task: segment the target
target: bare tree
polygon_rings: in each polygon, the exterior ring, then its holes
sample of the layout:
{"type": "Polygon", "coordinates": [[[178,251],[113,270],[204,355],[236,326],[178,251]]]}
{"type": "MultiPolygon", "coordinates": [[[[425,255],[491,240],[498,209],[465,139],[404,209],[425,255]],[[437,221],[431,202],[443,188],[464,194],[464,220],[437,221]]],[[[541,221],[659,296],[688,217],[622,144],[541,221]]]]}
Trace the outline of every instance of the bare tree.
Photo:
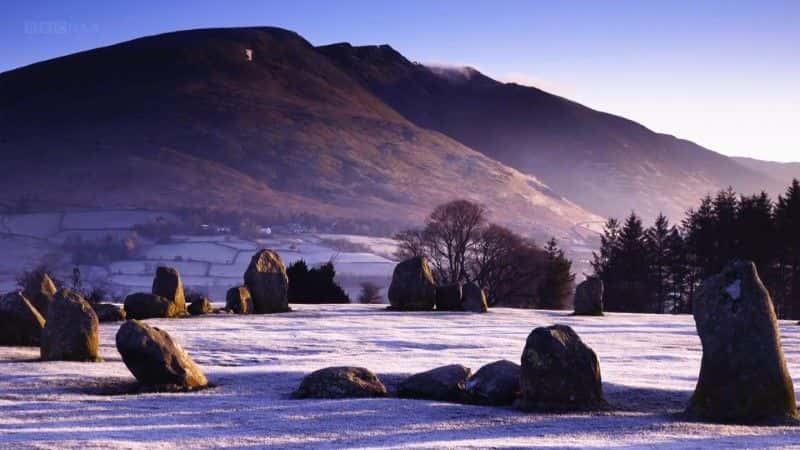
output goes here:
{"type": "Polygon", "coordinates": [[[358,298],[358,302],[364,304],[377,304],[381,302],[380,288],[375,284],[369,281],[360,283],[361,291],[358,298]]]}
{"type": "MultiPolygon", "coordinates": [[[[502,226],[487,223],[485,207],[465,200],[457,200],[437,207],[428,218],[423,228],[404,231],[394,236],[399,242],[398,258],[425,256],[431,263],[435,278],[438,284],[473,281],[486,290],[489,304],[501,304],[528,307],[538,307],[544,304],[541,298],[547,289],[560,291],[571,288],[571,277],[547,278],[553,271],[550,266],[564,259],[548,258],[548,253],[533,242],[502,226]],[[570,282],[569,286],[560,285],[562,278],[570,282]],[[545,281],[551,282],[545,287],[545,281]]],[[[570,267],[566,267],[568,276],[570,267]]]]}
{"type": "Polygon", "coordinates": [[[502,226],[492,224],[485,228],[481,234],[471,261],[475,280],[487,291],[487,299],[490,305],[501,303],[532,307],[539,303],[539,288],[547,263],[546,253],[531,241],[502,226]]]}
{"type": "Polygon", "coordinates": [[[471,280],[468,268],[468,257],[475,248],[482,229],[486,224],[486,211],[484,206],[465,200],[455,200],[437,207],[428,217],[424,228],[420,230],[408,230],[394,236],[401,244],[397,255],[403,258],[415,256],[426,256],[432,265],[437,282],[444,284],[471,280]]]}

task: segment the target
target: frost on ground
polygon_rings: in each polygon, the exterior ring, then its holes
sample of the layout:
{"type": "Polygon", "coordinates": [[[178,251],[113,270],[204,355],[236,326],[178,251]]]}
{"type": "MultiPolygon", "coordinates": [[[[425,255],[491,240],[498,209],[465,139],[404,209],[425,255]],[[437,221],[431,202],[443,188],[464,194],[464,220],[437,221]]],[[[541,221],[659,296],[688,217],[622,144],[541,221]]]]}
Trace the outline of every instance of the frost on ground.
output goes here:
{"type": "MultiPolygon", "coordinates": [[[[736,448],[795,447],[800,444],[800,429],[789,427],[745,427],[684,422],[678,415],[693,391],[702,353],[691,316],[610,314],[605,317],[573,317],[564,312],[525,311],[497,308],[486,314],[389,312],[377,305],[296,305],[293,313],[264,316],[209,316],[197,318],[147,321],[162,328],[183,344],[216,387],[190,394],[108,395],[130,390],[133,380],[112,344],[118,324],[101,324],[101,353],[106,362],[96,364],[36,362],[37,349],[0,348],[0,447],[100,448],[115,447],[205,448],[218,446],[291,448],[296,446],[377,448],[396,447],[595,447],[736,448]],[[531,328],[557,323],[571,325],[599,356],[607,399],[617,408],[611,413],[554,415],[521,413],[508,408],[477,407],[426,401],[392,399],[324,400],[293,400],[288,397],[306,373],[330,365],[362,365],[380,374],[390,389],[407,374],[457,362],[474,369],[500,358],[518,361],[531,328]]],[[[784,349],[796,387],[800,385],[800,325],[782,323],[784,349]]]]}

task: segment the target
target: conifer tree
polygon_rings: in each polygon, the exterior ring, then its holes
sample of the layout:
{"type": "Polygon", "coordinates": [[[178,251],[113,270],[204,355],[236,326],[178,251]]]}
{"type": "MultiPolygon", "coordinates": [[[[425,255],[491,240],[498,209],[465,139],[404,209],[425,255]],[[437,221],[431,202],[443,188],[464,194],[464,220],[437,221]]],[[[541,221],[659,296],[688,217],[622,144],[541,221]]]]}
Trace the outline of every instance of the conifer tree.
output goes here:
{"type": "Polygon", "coordinates": [[[784,318],[795,319],[800,315],[800,182],[795,178],[783,196],[779,196],[775,210],[775,218],[776,236],[779,250],[777,255],[779,263],[778,269],[779,273],[778,280],[785,291],[777,295],[783,298],[781,305],[783,309],[779,311],[784,318]]]}
{"type": "Polygon", "coordinates": [[[555,238],[551,238],[547,243],[544,250],[547,256],[548,262],[544,279],[539,289],[539,294],[540,302],[538,307],[542,309],[564,309],[568,307],[570,297],[573,291],[574,275],[571,271],[572,262],[566,257],[563,251],[559,248],[555,238]]]}
{"type": "Polygon", "coordinates": [[[660,313],[665,312],[668,294],[670,289],[671,248],[669,240],[671,233],[668,219],[663,214],[659,214],[653,226],[647,229],[645,233],[645,243],[649,261],[648,288],[650,294],[651,310],[660,313]]]}

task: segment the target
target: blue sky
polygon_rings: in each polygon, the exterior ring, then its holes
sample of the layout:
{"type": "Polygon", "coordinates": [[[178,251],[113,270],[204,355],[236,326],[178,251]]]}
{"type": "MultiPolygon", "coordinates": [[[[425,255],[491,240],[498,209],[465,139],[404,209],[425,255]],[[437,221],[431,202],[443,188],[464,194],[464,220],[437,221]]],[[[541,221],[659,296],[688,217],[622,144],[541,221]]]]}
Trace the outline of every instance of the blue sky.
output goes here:
{"type": "Polygon", "coordinates": [[[429,63],[473,66],[494,78],[533,85],[599,109],[634,119],[655,130],[686,138],[723,153],[786,161],[800,161],[800,1],[600,1],[407,1],[192,1],[24,1],[0,0],[0,72],[45,59],[151,34],[189,28],[258,25],[272,25],[295,30],[314,44],[348,41],[354,44],[388,43],[413,60],[429,63]]]}

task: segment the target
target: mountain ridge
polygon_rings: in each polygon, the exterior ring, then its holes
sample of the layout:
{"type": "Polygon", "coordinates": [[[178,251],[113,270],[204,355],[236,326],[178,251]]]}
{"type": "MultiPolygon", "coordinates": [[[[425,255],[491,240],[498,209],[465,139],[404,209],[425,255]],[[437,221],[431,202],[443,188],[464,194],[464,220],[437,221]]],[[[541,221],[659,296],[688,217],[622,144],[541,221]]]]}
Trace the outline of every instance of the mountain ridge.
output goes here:
{"type": "Polygon", "coordinates": [[[335,219],[393,220],[406,225],[420,221],[435,205],[461,196],[486,204],[496,221],[541,235],[566,235],[575,222],[598,219],[595,215],[565,199],[532,176],[510,168],[438,132],[416,126],[356,82],[297,33],[269,27],[221,29],[202,29],[154,35],[50,60],[0,74],[0,153],[10,169],[0,182],[0,200],[8,202],[23,191],[50,205],[64,202],[99,207],[180,207],[186,205],[286,213],[307,213],[335,219]]]}
{"type": "Polygon", "coordinates": [[[623,216],[634,210],[650,218],[663,211],[676,220],[703,195],[731,185],[744,192],[763,189],[774,191],[781,187],[773,180],[764,178],[761,174],[726,157],[687,140],[655,132],[636,122],[617,115],[596,110],[537,88],[496,81],[471,68],[469,77],[442,76],[443,70],[412,62],[388,46],[355,46],[339,43],[316,48],[336,61],[354,77],[412,122],[420,126],[437,130],[510,166],[536,176],[554,189],[584,207],[607,216],[623,216]]]}

